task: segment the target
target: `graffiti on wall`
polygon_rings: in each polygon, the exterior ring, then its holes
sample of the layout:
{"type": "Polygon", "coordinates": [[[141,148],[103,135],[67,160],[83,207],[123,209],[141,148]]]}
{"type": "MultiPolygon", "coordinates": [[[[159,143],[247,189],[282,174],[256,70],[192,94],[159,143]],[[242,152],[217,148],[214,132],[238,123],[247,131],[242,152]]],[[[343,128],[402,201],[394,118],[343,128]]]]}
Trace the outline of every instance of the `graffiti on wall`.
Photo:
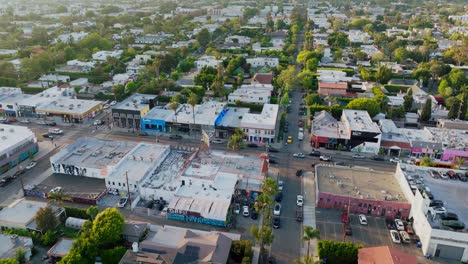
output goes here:
{"type": "Polygon", "coordinates": [[[215,226],[226,227],[226,223],[223,221],[211,219],[204,218],[191,216],[177,214],[173,214],[171,213],[169,214],[168,215],[169,220],[170,219],[182,221],[186,221],[191,222],[198,223],[215,226]]]}
{"type": "Polygon", "coordinates": [[[87,170],[88,169],[84,168],[77,167],[73,165],[60,164],[56,164],[52,163],[52,168],[53,166],[54,173],[58,173],[71,175],[78,176],[86,176],[87,170]]]}

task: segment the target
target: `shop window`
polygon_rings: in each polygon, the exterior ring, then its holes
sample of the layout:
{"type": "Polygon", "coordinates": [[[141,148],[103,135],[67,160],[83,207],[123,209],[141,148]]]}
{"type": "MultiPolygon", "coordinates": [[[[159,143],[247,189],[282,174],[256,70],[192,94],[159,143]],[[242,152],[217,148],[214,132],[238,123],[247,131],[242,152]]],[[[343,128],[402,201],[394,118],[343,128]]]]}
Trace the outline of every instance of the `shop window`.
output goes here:
{"type": "Polygon", "coordinates": [[[118,186],[121,186],[121,183],[119,181],[118,186]]]}

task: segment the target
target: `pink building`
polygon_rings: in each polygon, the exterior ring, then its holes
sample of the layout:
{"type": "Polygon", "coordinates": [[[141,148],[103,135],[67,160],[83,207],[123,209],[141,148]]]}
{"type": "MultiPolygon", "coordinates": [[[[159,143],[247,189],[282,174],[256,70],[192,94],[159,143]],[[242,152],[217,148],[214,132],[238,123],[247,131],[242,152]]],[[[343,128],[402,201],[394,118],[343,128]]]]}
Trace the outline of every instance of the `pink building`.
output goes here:
{"type": "Polygon", "coordinates": [[[343,210],[348,210],[348,205],[350,213],[359,213],[380,216],[387,218],[408,218],[410,213],[411,205],[406,199],[393,173],[385,172],[377,172],[372,170],[360,169],[338,166],[331,167],[327,166],[316,166],[316,179],[317,207],[322,208],[329,208],[343,210]]]}
{"type": "MultiPolygon", "coordinates": [[[[457,157],[468,159],[468,151],[451,149],[445,149],[443,152],[443,154],[441,160],[444,161],[455,161],[457,157]]],[[[468,163],[468,161],[465,161],[465,163],[468,163]]]]}

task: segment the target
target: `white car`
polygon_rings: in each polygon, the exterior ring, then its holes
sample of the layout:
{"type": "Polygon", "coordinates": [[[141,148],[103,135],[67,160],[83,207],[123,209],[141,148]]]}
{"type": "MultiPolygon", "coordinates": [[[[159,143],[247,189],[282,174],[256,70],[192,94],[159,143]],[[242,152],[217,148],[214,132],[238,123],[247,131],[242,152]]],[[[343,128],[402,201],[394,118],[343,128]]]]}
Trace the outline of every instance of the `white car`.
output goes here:
{"type": "Polygon", "coordinates": [[[235,211],[234,209],[235,214],[239,214],[240,212],[240,205],[236,203],[235,206],[235,211]]]}
{"type": "Polygon", "coordinates": [[[49,133],[57,135],[59,135],[63,134],[63,130],[56,128],[57,129],[53,129],[49,130],[49,133]]]}
{"type": "Polygon", "coordinates": [[[300,134],[301,133],[305,132],[304,131],[304,130],[301,126],[299,129],[300,134]]]}
{"type": "Polygon", "coordinates": [[[319,159],[322,161],[331,161],[332,157],[331,159],[331,156],[325,155],[321,155],[319,159]]]}
{"type": "Polygon", "coordinates": [[[411,243],[411,240],[409,234],[405,231],[401,231],[399,232],[401,240],[401,241],[405,243],[411,243]]]}
{"type": "Polygon", "coordinates": [[[404,225],[401,219],[395,219],[395,222],[394,220],[397,230],[402,231],[406,230],[404,229],[404,225]]]}
{"type": "Polygon", "coordinates": [[[225,142],[223,140],[219,139],[214,139],[210,141],[211,143],[216,144],[222,144],[225,142]]]}
{"type": "Polygon", "coordinates": [[[37,162],[35,161],[33,161],[29,163],[25,168],[29,170],[30,169],[31,169],[36,166],[37,162]]]}
{"type": "Polygon", "coordinates": [[[279,182],[278,180],[278,191],[282,191],[284,187],[284,182],[280,180],[279,182]]]}
{"type": "Polygon", "coordinates": [[[128,197],[124,197],[120,198],[118,205],[119,208],[121,208],[125,207],[128,201],[128,197]]]}
{"type": "Polygon", "coordinates": [[[301,195],[297,195],[297,206],[303,206],[304,201],[304,197],[301,195]]]}
{"type": "Polygon", "coordinates": [[[353,157],[351,158],[360,159],[365,159],[365,156],[361,154],[355,154],[351,156],[353,157]]]}
{"type": "Polygon", "coordinates": [[[104,122],[102,120],[98,119],[94,121],[93,124],[94,125],[98,126],[96,125],[102,125],[104,122]]]}
{"type": "Polygon", "coordinates": [[[61,191],[63,190],[62,187],[55,187],[48,192],[52,194],[63,192],[61,191]]]}
{"type": "Polygon", "coordinates": [[[302,153],[295,153],[294,152],[293,157],[300,158],[305,158],[305,155],[302,153]]]}
{"type": "Polygon", "coordinates": [[[249,211],[249,207],[247,206],[243,206],[242,209],[242,214],[244,217],[248,217],[250,215],[249,211]]]}
{"type": "Polygon", "coordinates": [[[275,216],[279,216],[281,212],[281,204],[277,203],[276,203],[274,207],[274,209],[273,213],[275,216]]]}
{"type": "Polygon", "coordinates": [[[395,163],[399,163],[402,161],[398,158],[392,158],[391,157],[390,162],[395,163]]]}
{"type": "Polygon", "coordinates": [[[107,109],[111,107],[110,106],[109,104],[105,104],[103,107],[103,109],[107,109]]]}
{"type": "Polygon", "coordinates": [[[399,244],[401,243],[400,237],[398,231],[394,230],[390,230],[390,235],[393,242],[399,244]]]}
{"type": "Polygon", "coordinates": [[[429,210],[430,211],[432,215],[440,214],[444,214],[448,212],[447,211],[445,207],[441,206],[436,206],[434,207],[430,207],[429,210]]]}
{"type": "Polygon", "coordinates": [[[117,102],[116,101],[112,101],[111,103],[110,101],[110,106],[116,105],[117,102]]]}
{"type": "Polygon", "coordinates": [[[357,217],[359,217],[359,221],[361,225],[367,225],[367,219],[365,215],[361,214],[357,217]]]}
{"type": "Polygon", "coordinates": [[[20,122],[23,123],[30,123],[32,122],[28,119],[21,119],[20,122]]]}

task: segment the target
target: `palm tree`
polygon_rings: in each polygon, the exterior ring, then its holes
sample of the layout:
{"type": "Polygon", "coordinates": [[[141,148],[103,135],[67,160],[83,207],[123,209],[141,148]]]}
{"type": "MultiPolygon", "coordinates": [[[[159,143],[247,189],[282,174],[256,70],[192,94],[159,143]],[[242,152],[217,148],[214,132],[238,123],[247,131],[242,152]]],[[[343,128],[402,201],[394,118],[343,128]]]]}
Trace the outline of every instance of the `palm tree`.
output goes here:
{"type": "MultiPolygon", "coordinates": [[[[179,108],[180,104],[180,103],[174,100],[170,103],[169,107],[174,111],[175,115],[175,121],[177,124],[177,109],[179,108]]],[[[173,98],[175,98],[174,96],[173,98]]]]}
{"type": "Polygon", "coordinates": [[[465,163],[466,159],[461,157],[456,157],[455,163],[457,168],[460,169],[465,163]]]}
{"type": "Polygon", "coordinates": [[[69,201],[70,197],[64,194],[63,191],[58,191],[56,192],[49,192],[47,195],[48,201],[49,199],[49,204],[53,204],[62,205],[64,201],[69,201]]]}
{"type": "Polygon", "coordinates": [[[243,138],[244,134],[242,130],[240,129],[236,129],[235,132],[230,138],[227,144],[227,148],[230,149],[234,150],[232,151],[237,151],[244,145],[243,138]]]}
{"type": "Polygon", "coordinates": [[[320,234],[319,230],[317,230],[310,226],[305,226],[304,229],[304,234],[302,239],[308,243],[307,248],[307,255],[306,255],[308,259],[311,258],[310,255],[310,243],[312,239],[318,239],[320,238],[320,234]]]}
{"type": "Polygon", "coordinates": [[[198,103],[199,99],[197,95],[195,93],[191,93],[187,101],[187,103],[191,105],[192,106],[193,114],[193,128],[195,125],[195,107],[198,103]]]}

